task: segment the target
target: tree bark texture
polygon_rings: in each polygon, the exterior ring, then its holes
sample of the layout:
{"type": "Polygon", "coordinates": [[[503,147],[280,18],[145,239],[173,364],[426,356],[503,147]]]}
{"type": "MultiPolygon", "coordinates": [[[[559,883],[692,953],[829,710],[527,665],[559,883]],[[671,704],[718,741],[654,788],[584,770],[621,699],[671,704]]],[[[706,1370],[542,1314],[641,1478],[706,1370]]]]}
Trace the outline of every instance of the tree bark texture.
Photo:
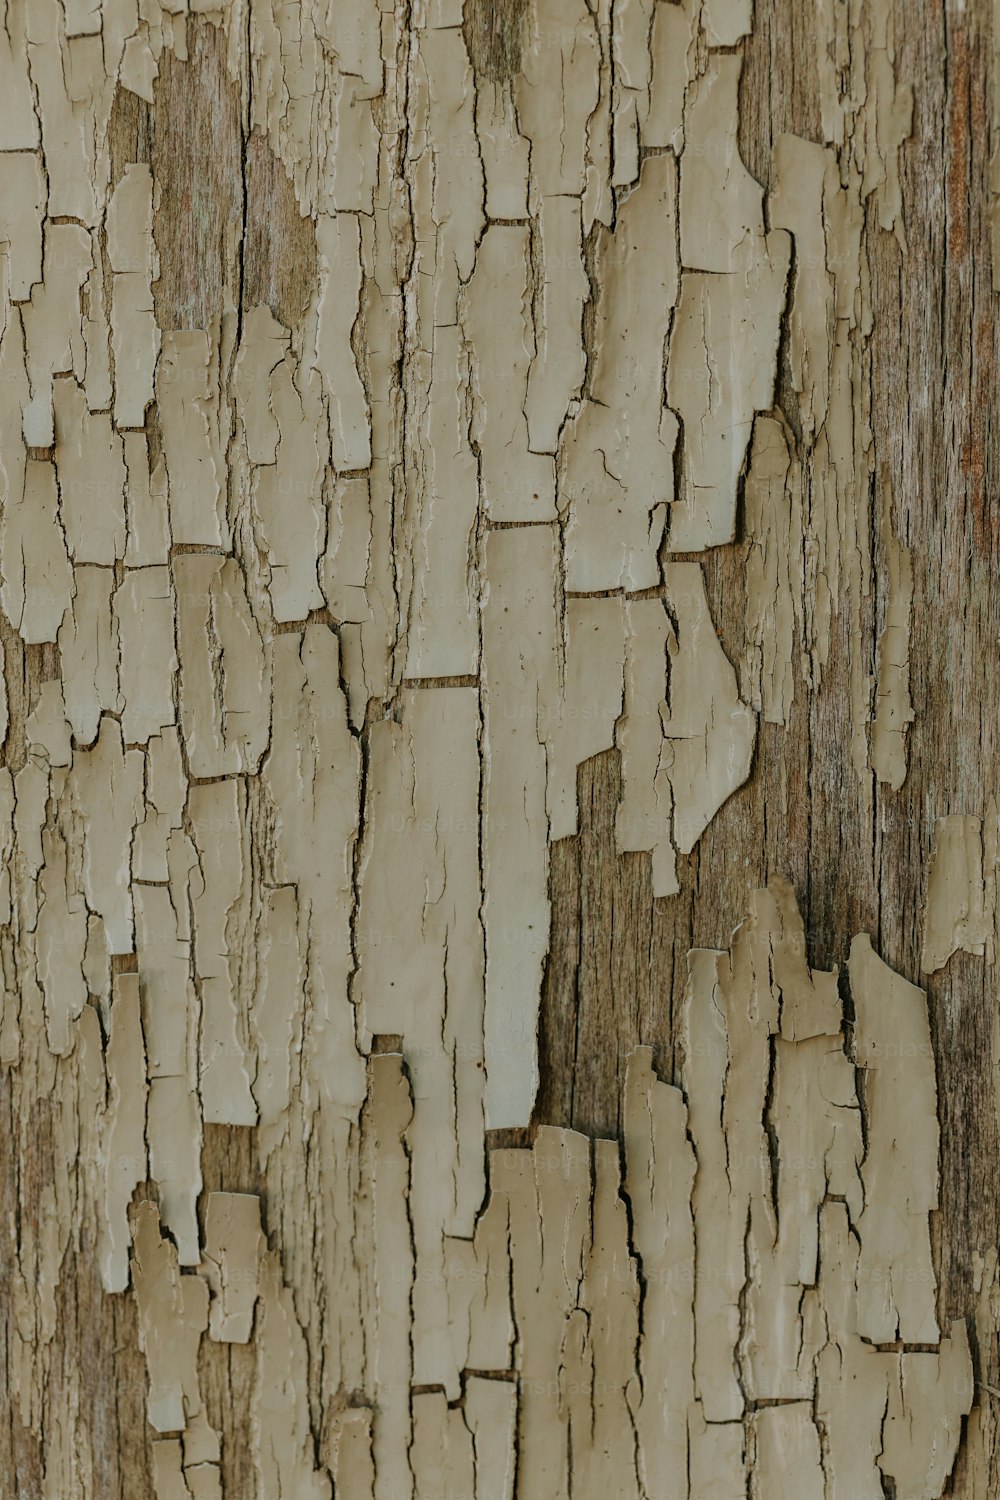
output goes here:
{"type": "Polygon", "coordinates": [[[0,1262],[4,1318],[0,1489],[28,1500],[779,1500],[986,1500],[1000,1491],[998,879],[1000,852],[994,278],[1000,265],[1000,5],[980,0],[299,0],[6,0],[0,39],[0,961],[0,1262]]]}

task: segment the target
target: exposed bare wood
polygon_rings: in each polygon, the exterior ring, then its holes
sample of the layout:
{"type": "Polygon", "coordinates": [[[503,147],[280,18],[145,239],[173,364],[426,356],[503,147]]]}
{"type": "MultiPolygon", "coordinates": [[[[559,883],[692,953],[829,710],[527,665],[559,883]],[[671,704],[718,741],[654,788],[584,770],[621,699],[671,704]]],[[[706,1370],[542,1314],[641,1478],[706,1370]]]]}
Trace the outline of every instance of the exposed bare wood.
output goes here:
{"type": "Polygon", "coordinates": [[[384,9],[373,0],[7,0],[0,38],[0,1180],[1,1491],[40,1499],[587,1500],[762,1495],[988,1500],[1000,1476],[998,824],[995,258],[1000,252],[1000,10],[996,0],[818,0],[436,0],[384,9]]]}

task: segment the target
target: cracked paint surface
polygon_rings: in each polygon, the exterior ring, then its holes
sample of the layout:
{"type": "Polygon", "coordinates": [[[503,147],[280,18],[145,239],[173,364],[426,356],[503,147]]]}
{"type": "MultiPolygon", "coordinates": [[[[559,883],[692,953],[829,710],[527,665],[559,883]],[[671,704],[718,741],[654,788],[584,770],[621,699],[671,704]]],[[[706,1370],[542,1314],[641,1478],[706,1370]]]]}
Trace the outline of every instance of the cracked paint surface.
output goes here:
{"type": "MultiPolygon", "coordinates": [[[[577,769],[604,750],[621,753],[616,850],[650,856],[654,898],[679,894],[678,868],[752,770],[759,721],[787,726],[798,679],[818,687],[840,613],[853,644],[851,760],[896,791],[906,778],[912,565],[870,437],[871,299],[861,226],[869,199],[883,231],[904,240],[897,155],[912,113],[883,0],[816,8],[820,142],[780,135],[767,195],[739,158],[740,42],[754,22],[749,0],[532,0],[511,24],[511,69],[487,70],[459,0],[389,7],[374,0],[8,0],[0,45],[0,602],[4,616],[0,857],[4,984],[0,1045],[25,1149],[44,1099],[59,1160],[38,1224],[18,1210],[8,1382],[21,1423],[43,1432],[45,1496],[92,1495],[72,1385],[53,1384],[58,1288],[68,1247],[92,1257],[107,1294],[134,1297],[156,1500],[222,1496],[224,1443],[244,1445],[260,1500],[622,1497],[673,1500],[795,1492],[828,1500],[942,1495],[974,1393],[966,1324],[939,1325],[929,1223],[939,1204],[936,1076],[925,997],[856,937],[844,976],[812,969],[790,886],[757,893],[728,950],[690,952],[678,1081],[661,1080],[645,1047],[628,1057],[621,1144],[536,1122],[539,1004],[550,940],[550,845],[578,833],[577,769]],[[731,662],[714,623],[704,553],[745,547],[746,650],[731,662]],[[247,1348],[250,1396],[239,1432],[212,1425],[205,1350],[212,1343],[247,1348]],[[203,1146],[214,1129],[246,1132],[254,1191],[207,1185],[203,1146]],[[859,647],[876,607],[870,538],[877,523],[888,562],[873,672],[859,647]],[[782,350],[798,405],[794,426],[775,405],[782,350]],[[487,1132],[535,1126],[531,1144],[500,1146],[487,1132]]],[[[930,878],[924,971],[994,943],[996,808],[985,819],[943,818],[930,878]]],[[[996,1263],[977,1266],[980,1329],[995,1326],[996,1263]]],[[[993,1443],[977,1414],[969,1448],[988,1467],[993,1443]]]]}

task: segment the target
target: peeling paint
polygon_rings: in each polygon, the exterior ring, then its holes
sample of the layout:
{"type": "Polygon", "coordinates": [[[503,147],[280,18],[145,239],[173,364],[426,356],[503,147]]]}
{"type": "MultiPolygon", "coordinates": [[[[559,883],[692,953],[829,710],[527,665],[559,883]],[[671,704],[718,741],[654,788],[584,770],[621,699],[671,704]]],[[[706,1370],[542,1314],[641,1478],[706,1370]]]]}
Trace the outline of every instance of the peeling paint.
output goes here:
{"type": "MultiPolygon", "coordinates": [[[[621,1045],[623,1141],[597,1140],[537,1120],[539,1010],[552,938],[551,846],[580,832],[579,767],[609,749],[621,755],[616,851],[651,856],[653,899],[667,902],[722,806],[750,780],[760,723],[791,728],[799,682],[818,692],[842,632],[849,643],[850,746],[862,800],[906,784],[914,571],[872,437],[873,301],[864,214],[905,247],[899,156],[914,108],[884,0],[815,7],[816,140],[778,135],[767,192],[740,159],[741,44],[755,22],[750,0],[534,0],[523,6],[200,0],[9,0],[0,34],[0,599],[3,613],[0,809],[1,1038],[22,1151],[43,1120],[56,1164],[40,1224],[26,1212],[29,1184],[11,1185],[13,1335],[6,1362],[17,1419],[40,1435],[46,1496],[91,1495],[78,1388],[57,1365],[65,1282],[88,1256],[109,1296],[133,1296],[156,1500],[218,1498],[236,1444],[261,1500],[515,1500],[687,1500],[778,1491],[788,1471],[807,1500],[943,1494],[973,1400],[966,1325],[940,1325],[930,1223],[938,1208],[937,1082],[926,996],[856,936],[845,974],[811,969],[791,887],[759,890],[728,948],[690,952],[676,1075],[661,1079],[648,1048],[621,1045]],[[712,551],[739,545],[745,642],[725,636],[712,551]],[[217,1183],[209,1144],[230,1131],[244,1180],[217,1183]],[[245,1394],[242,1424],[217,1429],[220,1380],[245,1394]]],[[[923,972],[933,975],[960,949],[993,959],[998,817],[939,818],[928,886],[923,972]]],[[[977,1259],[979,1342],[995,1334],[996,1253],[977,1259]]],[[[966,1429],[970,1463],[993,1465],[993,1427],[981,1406],[966,1429]]]]}

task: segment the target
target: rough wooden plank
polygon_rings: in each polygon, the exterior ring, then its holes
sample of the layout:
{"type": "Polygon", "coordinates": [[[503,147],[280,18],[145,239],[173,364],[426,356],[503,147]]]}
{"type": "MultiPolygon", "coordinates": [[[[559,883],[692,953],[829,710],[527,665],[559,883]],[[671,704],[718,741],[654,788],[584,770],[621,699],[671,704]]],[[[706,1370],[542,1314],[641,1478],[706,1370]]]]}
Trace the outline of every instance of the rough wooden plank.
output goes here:
{"type": "Polygon", "coordinates": [[[998,81],[996,4],[797,4],[790,0],[440,0],[414,7],[10,0],[1,37],[0,622],[0,898],[4,1368],[12,1400],[0,1426],[0,1481],[23,1495],[208,1495],[513,1493],[533,1495],[697,1494],[778,1484],[792,1454],[801,1489],[987,1496],[995,1483],[997,1128],[995,426],[998,81]],[[259,1200],[267,1252],[227,1243],[220,1212],[259,1200]],[[864,1160],[844,1147],[818,1097],[866,1132],[864,1160]],[[664,1367],[653,1334],[691,1341],[691,1372],[664,1367]],[[141,1269],[126,1292],[129,1219],[141,1269]],[[907,1107],[906,1156],[886,1127],[907,1107]],[[147,1358],[158,1426],[145,1420],[147,1358]]]}

